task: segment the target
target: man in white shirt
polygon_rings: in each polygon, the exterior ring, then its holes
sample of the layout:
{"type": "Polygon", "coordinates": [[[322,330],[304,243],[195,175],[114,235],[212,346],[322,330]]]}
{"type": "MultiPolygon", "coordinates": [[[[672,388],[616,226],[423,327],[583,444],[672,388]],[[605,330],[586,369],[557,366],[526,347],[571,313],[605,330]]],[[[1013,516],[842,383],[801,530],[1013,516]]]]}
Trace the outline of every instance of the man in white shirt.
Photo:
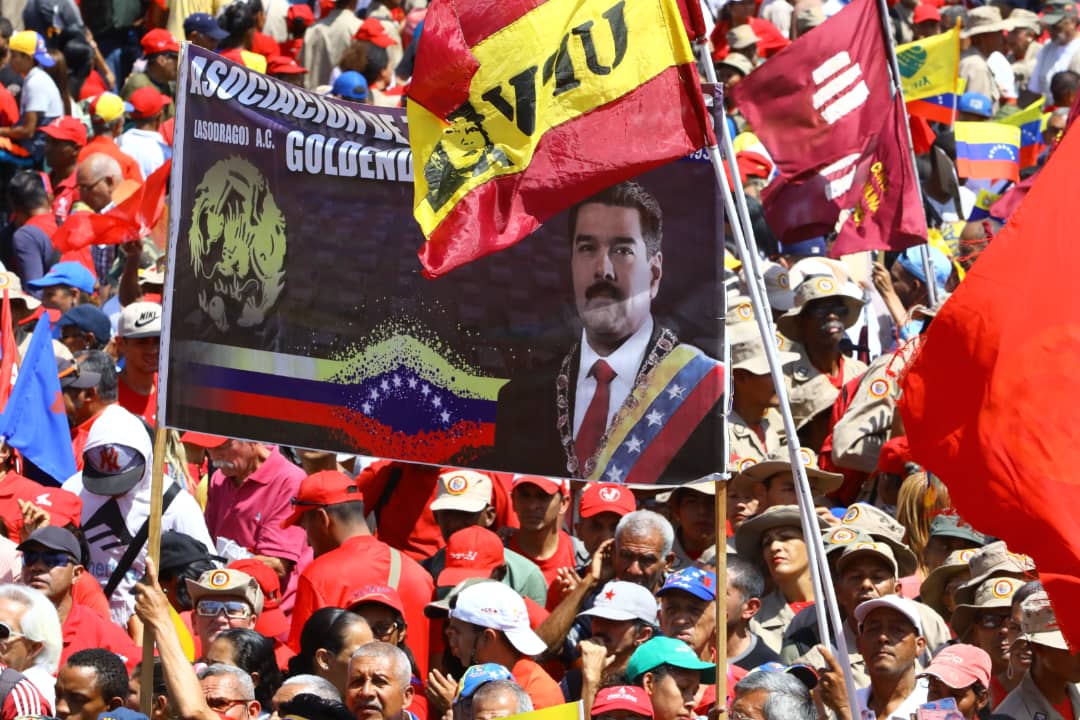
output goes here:
{"type": "Polygon", "coordinates": [[[171,102],[170,98],[151,86],[145,86],[133,92],[129,100],[132,109],[127,114],[134,123],[134,127],[124,132],[120,137],[117,143],[121,150],[135,159],[139,166],[144,178],[148,178],[150,174],[171,158],[172,150],[159,131],[164,109],[171,102]]]}
{"type": "Polygon", "coordinates": [[[1051,103],[1050,83],[1053,76],[1058,72],[1069,69],[1080,48],[1080,36],[1078,36],[1078,17],[1076,3],[1069,0],[1049,0],[1045,3],[1042,23],[1049,31],[1051,41],[1045,44],[1039,52],[1036,59],[1035,68],[1028,83],[1028,90],[1035,93],[1042,93],[1051,103]]]}
{"type": "Polygon", "coordinates": [[[653,321],[652,303],[659,291],[662,274],[662,211],[656,199],[637,183],[627,182],[609,187],[570,210],[571,270],[577,313],[583,327],[580,339],[558,366],[510,380],[499,392],[495,433],[495,457],[489,460],[491,467],[533,474],[600,479],[610,482],[683,483],[709,475],[719,466],[716,452],[720,421],[720,384],[713,385],[720,365],[696,348],[681,343],[672,331],[653,321]],[[698,412],[687,422],[667,422],[670,418],[686,418],[687,398],[693,396],[698,412]],[[656,459],[658,428],[663,428],[664,460],[656,459]]]}
{"type": "Polygon", "coordinates": [[[45,136],[39,130],[56,118],[64,114],[64,108],[58,88],[51,78],[41,67],[53,67],[54,62],[47,52],[43,37],[33,31],[23,31],[13,35],[8,42],[11,69],[24,78],[19,98],[19,123],[13,126],[0,128],[0,136],[19,142],[30,151],[37,163],[44,159],[45,136]]]}

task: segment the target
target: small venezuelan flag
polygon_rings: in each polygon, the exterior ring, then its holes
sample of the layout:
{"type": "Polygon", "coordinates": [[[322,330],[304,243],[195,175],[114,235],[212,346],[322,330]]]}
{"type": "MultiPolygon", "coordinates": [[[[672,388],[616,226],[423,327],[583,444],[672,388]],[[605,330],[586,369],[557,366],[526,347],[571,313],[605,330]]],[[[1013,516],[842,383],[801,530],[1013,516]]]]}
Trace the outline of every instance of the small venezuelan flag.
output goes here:
{"type": "Polygon", "coordinates": [[[918,116],[930,121],[951,125],[955,119],[958,99],[958,94],[950,92],[938,95],[930,96],[917,100],[907,102],[907,108],[910,115],[918,116]]]}
{"type": "Polygon", "coordinates": [[[1020,128],[999,123],[983,122],[956,122],[955,127],[957,169],[959,176],[967,178],[1019,180],[1020,128]]]}
{"type": "Polygon", "coordinates": [[[1019,127],[1021,132],[1019,160],[1021,169],[1037,165],[1038,159],[1045,146],[1042,140],[1041,126],[1042,110],[1046,98],[1039,98],[1038,100],[1020,111],[1001,120],[1003,124],[1019,127]]]}

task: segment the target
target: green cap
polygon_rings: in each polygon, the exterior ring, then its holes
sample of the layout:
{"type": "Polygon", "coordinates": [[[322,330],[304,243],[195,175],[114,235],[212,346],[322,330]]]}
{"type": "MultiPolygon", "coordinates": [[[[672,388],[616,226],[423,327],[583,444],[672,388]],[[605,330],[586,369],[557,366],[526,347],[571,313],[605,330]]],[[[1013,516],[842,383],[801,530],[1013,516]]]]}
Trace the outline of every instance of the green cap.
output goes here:
{"type": "Polygon", "coordinates": [[[666,637],[654,637],[637,648],[632,655],[625,670],[631,683],[637,683],[643,674],[665,664],[676,668],[701,671],[701,681],[707,683],[715,683],[716,669],[715,664],[700,660],[689,645],[678,639],[666,637]]]}

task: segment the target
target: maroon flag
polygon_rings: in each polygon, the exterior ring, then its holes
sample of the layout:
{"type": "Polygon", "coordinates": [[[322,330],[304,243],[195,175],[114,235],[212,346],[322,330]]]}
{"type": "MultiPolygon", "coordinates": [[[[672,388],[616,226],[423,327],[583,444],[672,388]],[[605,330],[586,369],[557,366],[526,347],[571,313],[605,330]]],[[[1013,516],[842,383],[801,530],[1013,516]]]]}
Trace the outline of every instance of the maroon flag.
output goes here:
{"type": "Polygon", "coordinates": [[[904,127],[906,120],[902,97],[898,93],[872,148],[859,162],[864,177],[851,214],[840,230],[837,238],[830,249],[830,254],[835,257],[865,250],[900,250],[926,242],[927,226],[904,127]]]}
{"type": "Polygon", "coordinates": [[[780,175],[766,189],[762,198],[768,223],[782,242],[792,242],[832,230],[844,209],[858,212],[859,223],[841,233],[848,252],[869,247],[906,247],[914,243],[905,234],[895,235],[895,229],[920,221],[925,238],[925,221],[916,198],[917,217],[907,218],[909,190],[915,190],[907,142],[890,83],[888,59],[875,0],[855,0],[817,31],[801,37],[733,88],[734,101],[775,162],[780,175]]]}

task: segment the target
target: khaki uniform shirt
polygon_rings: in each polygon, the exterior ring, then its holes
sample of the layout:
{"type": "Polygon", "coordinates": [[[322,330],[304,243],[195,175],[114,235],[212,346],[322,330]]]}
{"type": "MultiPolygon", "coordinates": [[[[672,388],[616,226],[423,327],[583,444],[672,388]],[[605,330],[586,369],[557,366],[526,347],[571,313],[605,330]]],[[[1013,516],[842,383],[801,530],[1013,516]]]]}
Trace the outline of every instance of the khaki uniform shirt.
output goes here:
{"type": "Polygon", "coordinates": [[[839,466],[869,473],[873,472],[877,465],[881,449],[890,436],[897,400],[901,391],[895,377],[902,368],[902,362],[895,354],[890,353],[878,357],[870,364],[855,391],[846,411],[833,428],[832,460],[839,466]]]}
{"type": "Polygon", "coordinates": [[[976,48],[971,47],[961,53],[959,65],[959,77],[965,79],[967,83],[965,92],[973,92],[982,94],[992,100],[992,114],[996,114],[999,108],[1000,90],[989,66],[986,60],[976,48]]]}
{"type": "Polygon", "coordinates": [[[1080,720],[1080,691],[1076,684],[1067,685],[1067,691],[1073,710],[1072,718],[1064,718],[1049,702],[1036,685],[1029,670],[1016,688],[1012,690],[994,711],[994,716],[1006,716],[1015,720],[1080,720]]]}
{"type": "Polygon", "coordinates": [[[329,84],[333,68],[340,60],[362,22],[352,10],[336,9],[306,29],[298,63],[309,70],[305,78],[305,87],[313,91],[321,85],[329,84]]]}
{"type": "Polygon", "coordinates": [[[761,607],[749,624],[749,628],[773,651],[779,653],[782,647],[783,634],[794,617],[794,614],[778,588],[762,598],[761,607]]]}
{"type": "Polygon", "coordinates": [[[786,444],[781,416],[777,410],[770,408],[759,425],[766,437],[763,442],[758,434],[737,412],[733,411],[727,416],[728,426],[729,452],[736,465],[748,458],[760,462],[772,451],[779,449],[786,444]]]}
{"type": "Polygon", "coordinates": [[[1042,46],[1041,43],[1033,41],[1029,44],[1024,58],[1018,60],[1012,63],[1012,69],[1016,79],[1017,90],[1022,91],[1027,90],[1028,82],[1035,69],[1035,66],[1038,53],[1042,46]]]}
{"type": "MultiPolygon", "coordinates": [[[[785,378],[790,382],[789,393],[792,412],[796,426],[833,404],[839,394],[839,389],[835,387],[827,376],[819,371],[810,361],[803,347],[797,343],[790,351],[800,353],[800,359],[784,367],[785,378]]],[[[867,366],[856,358],[844,357],[842,363],[842,386],[864,372],[867,366]]]]}

